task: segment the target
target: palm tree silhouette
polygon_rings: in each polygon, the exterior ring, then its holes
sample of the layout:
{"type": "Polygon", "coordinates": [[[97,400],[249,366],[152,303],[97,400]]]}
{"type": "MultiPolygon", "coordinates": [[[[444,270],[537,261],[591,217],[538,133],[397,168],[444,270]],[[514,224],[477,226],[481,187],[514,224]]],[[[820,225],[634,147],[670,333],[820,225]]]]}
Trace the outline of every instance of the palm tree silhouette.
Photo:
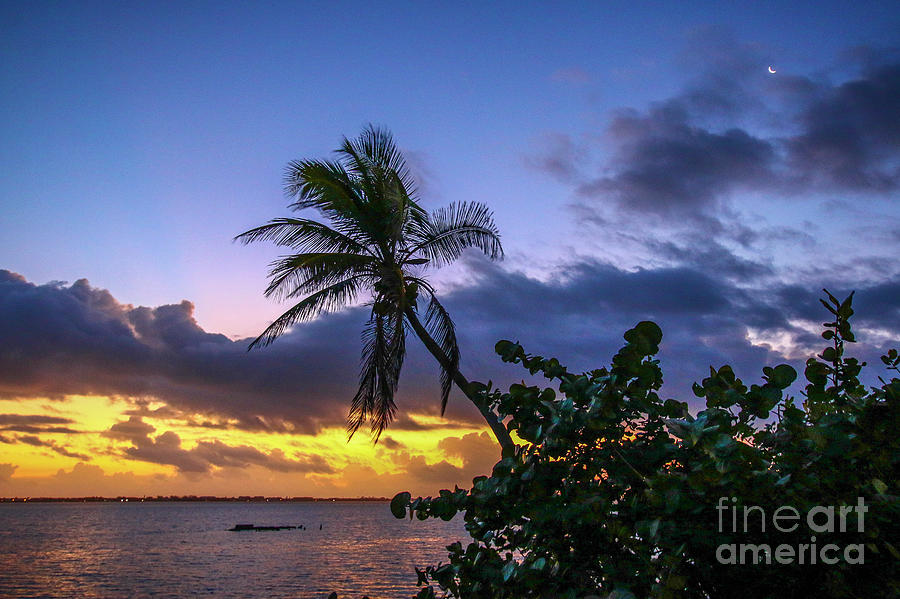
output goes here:
{"type": "Polygon", "coordinates": [[[452,384],[456,384],[479,409],[503,448],[513,448],[510,435],[495,413],[482,403],[477,392],[459,370],[459,350],[452,320],[435,295],[435,289],[422,275],[425,270],[454,262],[466,248],[475,247],[492,259],[500,259],[503,253],[498,231],[489,208],[478,202],[453,203],[428,215],[417,203],[415,185],[403,157],[388,131],[370,126],[355,140],[344,139],[335,160],[299,160],[288,163],[285,178],[285,194],[294,200],[288,207],[296,211],[314,207],[330,224],[303,218],[277,218],[235,237],[242,242],[269,241],[297,252],[278,259],[271,264],[265,296],[299,301],[267,327],[249,346],[267,346],[293,325],[350,304],[366,290],[372,293],[370,318],[364,328],[360,387],[352,400],[347,424],[350,437],[369,419],[374,442],[397,413],[394,397],[405,354],[407,326],[412,329],[441,366],[441,415],[445,410],[452,384]],[[420,320],[419,301],[428,303],[420,320]]]}

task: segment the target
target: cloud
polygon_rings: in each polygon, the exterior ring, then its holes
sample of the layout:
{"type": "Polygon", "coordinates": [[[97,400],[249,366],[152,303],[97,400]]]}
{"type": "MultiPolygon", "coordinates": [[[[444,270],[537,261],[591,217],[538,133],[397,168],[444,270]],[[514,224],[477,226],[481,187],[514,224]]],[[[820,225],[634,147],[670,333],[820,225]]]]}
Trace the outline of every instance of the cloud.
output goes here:
{"type": "Polygon", "coordinates": [[[575,142],[569,135],[558,133],[545,133],[536,140],[534,151],[524,157],[525,166],[531,169],[537,169],[564,181],[575,179],[581,176],[580,167],[588,155],[588,149],[575,142]]]}
{"type": "Polygon", "coordinates": [[[246,352],[248,340],[232,341],[223,335],[205,332],[195,321],[191,302],[148,308],[119,303],[108,291],[94,288],[83,278],[69,286],[59,283],[35,285],[8,271],[0,271],[0,380],[0,398],[41,396],[58,398],[77,393],[159,399],[178,412],[190,414],[213,414],[234,420],[234,426],[255,430],[314,432],[322,426],[343,423],[349,399],[355,390],[346,374],[358,370],[359,332],[366,317],[358,310],[303,327],[265,350],[246,352]]]}
{"type": "Polygon", "coordinates": [[[23,443],[37,447],[44,447],[66,457],[73,458],[85,461],[90,461],[92,457],[72,451],[66,447],[52,440],[48,441],[33,435],[20,435],[15,438],[15,442],[23,443]]]}
{"type": "Polygon", "coordinates": [[[66,418],[57,417],[42,415],[1,414],[0,414],[0,426],[17,425],[32,425],[40,426],[50,424],[71,424],[73,420],[66,418]]]}
{"type": "Polygon", "coordinates": [[[386,459],[400,469],[389,477],[404,488],[415,489],[417,493],[433,494],[436,489],[470,486],[473,478],[482,475],[489,475],[493,467],[500,458],[500,450],[495,440],[486,432],[444,437],[438,443],[437,447],[445,457],[431,462],[423,455],[414,455],[407,451],[392,451],[386,459]],[[461,466],[453,463],[461,461],[461,466]]]}
{"type": "Polygon", "coordinates": [[[58,424],[68,424],[73,422],[72,419],[42,415],[0,414],[0,431],[31,433],[46,433],[79,434],[83,432],[81,431],[63,426],[50,426],[58,424]]]}
{"type": "MultiPolygon", "coordinates": [[[[762,366],[789,361],[802,373],[802,360],[823,347],[818,328],[826,314],[817,299],[822,296],[816,287],[803,287],[770,279],[734,281],[712,269],[708,271],[689,267],[624,270],[595,261],[583,260],[559,268],[560,275],[546,282],[487,263],[471,264],[473,285],[450,294],[445,303],[453,316],[464,325],[459,327],[463,347],[483,347],[488,340],[502,338],[520,341],[528,352],[557,358],[576,372],[604,366],[623,343],[622,333],[643,319],[659,322],[664,334],[659,356],[666,379],[662,394],[700,405],[691,392],[691,384],[705,377],[709,366],[734,365],[736,372],[752,381],[760,380],[762,366]],[[759,342],[759,335],[775,338],[784,334],[797,336],[799,347],[788,350],[759,342]]],[[[900,283],[900,275],[875,283],[853,285],[829,278],[818,281],[842,298],[856,288],[854,326],[887,332],[880,337],[862,335],[848,350],[877,366],[878,355],[900,339],[900,294],[893,293],[900,283]]],[[[463,368],[488,374],[500,386],[522,378],[524,370],[507,365],[499,366],[489,352],[469,353],[463,356],[463,368]]],[[[867,371],[870,378],[879,370],[875,367],[867,371]]]]}
{"type": "Polygon", "coordinates": [[[43,497],[74,497],[97,496],[115,497],[122,495],[128,496],[182,494],[190,481],[182,477],[169,477],[162,475],[146,475],[140,476],[133,473],[117,473],[107,474],[100,466],[79,462],[68,471],[60,468],[53,476],[33,477],[20,474],[10,480],[10,484],[6,492],[18,496],[43,497]]]}
{"type": "MultiPolygon", "coordinates": [[[[127,412],[129,416],[175,419],[203,428],[229,427],[262,432],[314,433],[326,426],[344,426],[349,402],[357,389],[361,329],[367,318],[364,308],[356,308],[296,327],[270,347],[247,352],[248,340],[233,341],[222,335],[204,331],[193,318],[193,305],[188,302],[151,308],[119,303],[109,291],[92,287],[84,278],[70,285],[56,283],[38,286],[9,271],[0,271],[0,345],[0,397],[103,395],[132,398],[136,406],[127,412]],[[151,400],[166,404],[151,409],[151,400]]],[[[424,423],[410,417],[409,410],[437,414],[439,403],[437,366],[423,348],[412,343],[397,399],[403,411],[395,424],[398,429],[415,430],[466,426],[481,419],[474,407],[455,409],[446,421],[424,423]]]]}
{"type": "Polygon", "coordinates": [[[404,444],[396,440],[387,434],[386,436],[381,437],[379,442],[384,448],[391,450],[396,450],[405,448],[404,444]]]}
{"type": "Polygon", "coordinates": [[[786,162],[794,183],[799,185],[859,191],[887,192],[896,190],[900,184],[900,99],[900,62],[868,69],[858,78],[833,87],[821,87],[815,90],[815,99],[799,113],[800,133],[785,140],[787,153],[786,162]]]}
{"type": "Polygon", "coordinates": [[[717,200],[734,191],[758,188],[774,178],[775,149],[771,142],[757,138],[743,129],[733,128],[717,132],[692,124],[686,111],[671,102],[654,108],[646,115],[632,110],[619,112],[609,127],[609,137],[616,148],[611,174],[596,178],[579,186],[579,194],[588,198],[611,198],[622,210],[666,216],[681,214],[698,215],[710,208],[717,208],[717,200]]]}
{"type": "Polygon", "coordinates": [[[428,463],[423,455],[411,456],[405,466],[405,478],[412,480],[432,488],[449,486],[448,481],[456,481],[467,482],[467,477],[461,468],[445,460],[434,463],[428,463]]]}
{"type": "Polygon", "coordinates": [[[293,459],[288,458],[281,449],[273,449],[268,454],[247,445],[237,446],[229,446],[219,441],[201,441],[192,451],[216,467],[244,468],[254,464],[278,472],[300,472],[333,473],[334,470],[323,457],[316,455],[306,455],[293,459]]]}
{"type": "Polygon", "coordinates": [[[446,437],[439,442],[438,446],[447,456],[461,459],[463,463],[462,470],[474,477],[482,474],[489,475],[493,467],[499,459],[497,443],[487,432],[471,433],[458,437],[446,437]]]}
{"type": "Polygon", "coordinates": [[[121,421],[114,424],[106,431],[102,434],[110,438],[128,441],[135,445],[145,441],[151,433],[156,431],[155,427],[143,421],[141,416],[131,416],[127,421],[121,421]]]}
{"type": "Polygon", "coordinates": [[[137,416],[131,416],[128,420],[115,423],[104,434],[108,437],[129,442],[131,446],[124,449],[122,454],[130,459],[172,466],[185,473],[208,473],[212,467],[223,468],[244,468],[256,466],[279,472],[302,472],[331,473],[334,469],[320,456],[299,456],[295,459],[288,458],[281,450],[275,449],[267,453],[248,445],[231,446],[219,441],[201,441],[192,449],[182,449],[180,436],[171,431],[164,432],[154,438],[149,436],[157,430],[137,416]]]}
{"type": "MultiPolygon", "coordinates": [[[[230,464],[257,465],[272,470],[321,471],[325,466],[308,457],[295,459],[214,444],[185,449],[175,432],[159,433],[143,417],[175,419],[184,424],[210,429],[236,427],[258,431],[314,432],[324,425],[343,426],[348,400],[355,391],[362,309],[352,309],[296,328],[265,350],[246,352],[246,343],[203,331],[192,317],[190,302],[141,310],[117,302],[109,292],[92,288],[83,280],[72,285],[34,285],[15,275],[0,275],[0,394],[9,397],[98,393],[137,398],[127,420],[114,424],[105,435],[131,444],[124,454],[134,459],[175,466],[185,472],[203,472],[230,464]],[[165,405],[150,409],[149,398],[165,405]]],[[[666,376],[665,395],[691,400],[691,383],[704,377],[709,365],[731,364],[755,381],[763,367],[819,346],[813,324],[823,317],[816,289],[823,285],[840,295],[857,288],[857,323],[879,333],[858,347],[864,358],[873,358],[893,338],[900,338],[900,278],[895,275],[873,283],[849,284],[846,280],[818,277],[815,285],[806,287],[774,277],[767,265],[740,258],[715,245],[693,255],[688,247],[661,243],[658,250],[676,257],[682,264],[626,270],[588,257],[561,264],[548,280],[539,280],[485,261],[466,261],[469,283],[441,297],[455,321],[463,354],[461,366],[465,376],[503,386],[523,378],[522,369],[501,363],[491,350],[498,339],[520,340],[529,352],[556,357],[575,371],[605,366],[623,342],[622,333],[641,320],[656,320],[665,332],[660,355],[666,376]],[[794,350],[766,341],[788,335],[794,339],[794,350]]],[[[443,421],[438,416],[437,365],[413,339],[399,389],[397,430],[426,430],[481,425],[481,415],[456,391],[443,421]]]]}
{"type": "Polygon", "coordinates": [[[18,467],[19,466],[9,463],[0,463],[0,484],[4,484],[9,482],[13,474],[18,467]]]}
{"type": "Polygon", "coordinates": [[[622,107],[613,113],[604,131],[584,131],[582,139],[597,140],[591,148],[577,147],[566,134],[546,134],[540,148],[528,163],[575,186],[581,207],[593,210],[601,221],[611,205],[622,213],[664,220],[678,218],[714,226],[716,221],[760,194],[795,200],[817,193],[846,193],[891,199],[900,186],[900,85],[900,55],[895,51],[883,51],[881,61],[872,60],[873,52],[854,52],[855,74],[834,79],[783,72],[771,76],[766,70],[772,59],[760,45],[742,43],[725,30],[702,27],[689,40],[681,61],[685,69],[697,75],[678,93],[644,107],[622,107]],[[572,165],[589,163],[590,156],[603,156],[590,173],[572,165]]]}
{"type": "Polygon", "coordinates": [[[72,434],[82,434],[84,431],[73,429],[66,427],[45,427],[26,425],[11,425],[0,428],[0,430],[13,432],[36,433],[49,433],[72,434]]]}
{"type": "Polygon", "coordinates": [[[714,240],[707,240],[701,245],[680,244],[670,241],[663,241],[647,240],[646,244],[656,255],[672,261],[684,268],[688,268],[714,274],[713,276],[739,281],[757,280],[774,274],[774,270],[772,266],[758,259],[752,260],[738,256],[724,245],[714,240]]]}

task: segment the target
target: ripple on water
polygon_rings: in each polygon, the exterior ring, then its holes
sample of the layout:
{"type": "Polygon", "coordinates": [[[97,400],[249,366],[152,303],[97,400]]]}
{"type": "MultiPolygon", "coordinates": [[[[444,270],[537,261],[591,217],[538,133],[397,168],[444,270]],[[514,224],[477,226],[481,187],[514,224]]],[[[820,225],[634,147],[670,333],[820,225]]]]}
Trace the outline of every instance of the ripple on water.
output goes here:
{"type": "Polygon", "coordinates": [[[467,538],[460,518],[450,522],[394,520],[385,503],[129,503],[0,503],[0,597],[181,597],[193,595],[223,597],[326,597],[331,590],[357,598],[366,593],[373,599],[392,599],[411,596],[415,591],[415,567],[446,560],[446,544],[467,538]],[[244,522],[260,525],[306,525],[307,529],[260,532],[229,532],[225,529],[244,522]]]}

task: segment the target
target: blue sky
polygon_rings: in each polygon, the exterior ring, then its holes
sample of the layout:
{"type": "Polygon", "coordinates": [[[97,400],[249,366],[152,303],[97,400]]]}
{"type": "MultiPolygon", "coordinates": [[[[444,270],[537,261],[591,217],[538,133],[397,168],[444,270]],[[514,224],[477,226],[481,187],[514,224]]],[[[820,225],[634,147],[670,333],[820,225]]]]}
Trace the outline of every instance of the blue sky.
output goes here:
{"type": "MultiPolygon", "coordinates": [[[[6,320],[0,339],[42,366],[26,373],[0,359],[0,369],[21,375],[0,389],[0,397],[102,393],[137,401],[148,392],[183,423],[199,414],[226,418],[251,431],[260,418],[311,432],[340,424],[353,391],[321,378],[356,368],[362,312],[352,310],[299,329],[265,353],[237,362],[245,343],[227,341],[254,335],[285,308],[262,298],[266,266],[276,249],[232,243],[233,235],[288,211],[281,189],[282,169],[290,159],[327,157],[344,136],[355,136],[370,122],[391,128],[420,182],[425,207],[465,200],[483,201],[494,210],[508,259],[495,266],[470,258],[436,276],[459,327],[469,377],[505,380],[491,349],[498,337],[518,337],[530,351],[556,356],[576,368],[594,368],[609,360],[624,330],[642,318],[658,319],[666,333],[662,354],[679,366],[666,382],[679,395],[712,364],[736,362],[753,381],[762,365],[785,360],[799,363],[816,347],[817,295],[825,285],[840,295],[856,288],[868,358],[900,338],[900,191],[900,15],[895,2],[715,2],[505,3],[97,3],[7,2],[0,6],[0,269],[8,270],[0,308],[6,320]],[[180,344],[148,367],[119,356],[121,327],[106,327],[139,305],[154,308],[158,324],[205,356],[204,371],[188,375],[158,364],[187,359],[180,344]],[[261,371],[292,378],[298,355],[310,361],[302,370],[305,389],[240,387],[261,371]],[[75,321],[94,331],[94,342],[79,342],[65,331],[75,321]],[[65,379],[49,355],[80,367],[65,379]]],[[[434,412],[433,368],[423,356],[412,357],[401,390],[411,408],[434,412]]],[[[450,418],[472,421],[466,407],[451,407],[450,418]]]]}
{"type": "Polygon", "coordinates": [[[458,4],[452,9],[429,3],[267,3],[264,7],[217,2],[176,6],[160,3],[6,3],[3,8],[2,122],[4,175],[0,190],[5,219],[0,250],[8,267],[38,282],[86,277],[126,301],[153,305],[188,298],[196,303],[201,323],[234,334],[249,334],[276,311],[258,299],[262,281],[259,265],[271,253],[230,245],[230,236],[284,210],[279,184],[282,167],[291,158],[326,155],[344,135],[354,136],[368,121],[389,126],[426,175],[426,203],[476,198],[493,206],[512,256],[540,244],[542,258],[559,235],[571,235],[570,190],[529,165],[528,158],[550,135],[599,135],[615,108],[642,107],[671,96],[708,67],[695,48],[706,32],[759,48],[761,73],[771,63],[783,74],[840,73],[845,52],[857,45],[886,46],[896,42],[897,16],[890,3],[758,3],[738,9],[715,3],[615,3],[562,7],[533,3],[458,4]],[[242,321],[210,307],[225,300],[242,321]],[[227,256],[227,273],[216,266],[227,256]]]}

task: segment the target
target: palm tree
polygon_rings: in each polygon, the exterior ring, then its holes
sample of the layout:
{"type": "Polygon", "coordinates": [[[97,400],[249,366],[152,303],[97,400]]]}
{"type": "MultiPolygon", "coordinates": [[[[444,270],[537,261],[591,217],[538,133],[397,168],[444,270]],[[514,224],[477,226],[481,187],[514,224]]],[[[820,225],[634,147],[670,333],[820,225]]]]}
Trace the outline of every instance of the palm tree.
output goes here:
{"type": "Polygon", "coordinates": [[[286,167],[285,190],[294,211],[315,208],[330,224],[304,218],[278,218],[235,237],[242,242],[269,241],[297,252],[279,258],[270,265],[269,284],[264,295],[284,299],[300,299],[250,343],[250,348],[268,345],[293,325],[353,303],[363,292],[371,292],[371,313],[363,333],[362,364],[359,389],[351,401],[347,430],[351,436],[369,419],[374,442],[397,413],[394,398],[405,353],[407,327],[412,329],[441,366],[441,415],[445,410],[452,384],[456,384],[479,409],[503,448],[513,448],[510,435],[495,413],[486,406],[459,369],[459,352],[453,321],[436,297],[434,288],[422,275],[428,267],[450,264],[467,248],[476,247],[493,260],[503,257],[499,234],[488,207],[476,202],[453,203],[430,214],[419,206],[413,181],[403,157],[388,131],[370,126],[355,140],[344,139],[335,160],[294,160],[286,167]],[[427,304],[421,318],[420,303],[427,304]]]}

